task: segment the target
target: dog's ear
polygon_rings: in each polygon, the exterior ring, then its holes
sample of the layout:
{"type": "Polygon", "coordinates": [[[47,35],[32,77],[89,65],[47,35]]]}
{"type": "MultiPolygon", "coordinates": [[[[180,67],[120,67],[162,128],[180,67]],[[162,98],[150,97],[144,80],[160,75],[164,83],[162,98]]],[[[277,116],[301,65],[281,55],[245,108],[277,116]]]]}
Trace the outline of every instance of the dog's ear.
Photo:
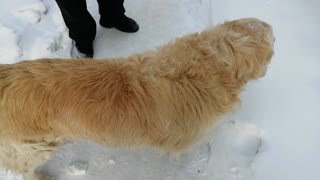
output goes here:
{"type": "Polygon", "coordinates": [[[228,48],[230,53],[232,54],[232,58],[224,59],[227,62],[225,63],[231,66],[231,67],[234,71],[237,79],[247,79],[254,71],[254,66],[255,68],[257,62],[256,49],[259,46],[256,41],[252,38],[248,36],[244,36],[243,34],[231,32],[233,34],[230,34],[223,39],[225,39],[225,43],[228,48]]]}

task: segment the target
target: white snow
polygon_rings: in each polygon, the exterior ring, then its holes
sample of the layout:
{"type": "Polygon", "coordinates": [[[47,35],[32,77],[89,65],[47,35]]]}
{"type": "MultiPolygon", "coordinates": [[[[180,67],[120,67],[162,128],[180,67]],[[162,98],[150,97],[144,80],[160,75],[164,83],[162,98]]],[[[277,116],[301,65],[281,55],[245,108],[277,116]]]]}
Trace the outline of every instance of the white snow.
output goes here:
{"type": "Polygon", "coordinates": [[[0,38],[2,43],[0,45],[0,58],[3,59],[13,59],[22,56],[22,52],[20,47],[17,44],[18,39],[17,36],[16,32],[14,30],[4,26],[0,24],[0,38]]]}
{"type": "Polygon", "coordinates": [[[88,164],[79,162],[75,162],[73,163],[67,167],[67,173],[71,175],[82,175],[86,174],[88,166],[88,164]]]}
{"type": "Polygon", "coordinates": [[[114,164],[116,163],[115,160],[111,159],[109,160],[109,164],[113,165],[114,164]]]}
{"type": "Polygon", "coordinates": [[[209,168],[207,169],[208,173],[208,179],[217,180],[236,180],[240,179],[247,180],[251,180],[255,179],[254,175],[253,177],[254,169],[252,169],[252,164],[260,150],[262,144],[263,138],[263,134],[254,124],[248,123],[244,123],[238,119],[234,119],[234,117],[229,117],[222,121],[211,144],[211,148],[212,150],[211,155],[213,156],[210,160],[209,168]]]}
{"type": "MultiPolygon", "coordinates": [[[[102,180],[106,179],[115,180],[205,180],[319,180],[320,144],[320,69],[320,35],[320,1],[314,0],[192,0],[126,0],[125,4],[128,16],[133,17],[141,25],[138,33],[130,34],[122,33],[113,29],[105,29],[98,26],[97,36],[94,45],[96,59],[124,56],[154,48],[175,38],[191,32],[197,32],[211,25],[225,21],[245,17],[255,17],[267,21],[273,26],[276,38],[275,49],[275,55],[266,77],[257,82],[251,83],[242,96],[242,108],[236,113],[225,118],[218,127],[210,143],[194,152],[185,154],[178,159],[171,158],[167,155],[161,155],[151,150],[132,151],[102,147],[89,142],[74,142],[66,145],[57,152],[53,158],[40,168],[43,173],[62,180],[83,179],[102,180]]],[[[47,57],[60,57],[69,58],[72,44],[60,13],[54,0],[2,0],[0,8],[0,64],[13,63],[23,60],[29,60],[47,57]]],[[[99,17],[96,0],[87,0],[89,10],[97,21],[99,17]]],[[[0,180],[21,179],[21,176],[1,171],[0,180]]]]}

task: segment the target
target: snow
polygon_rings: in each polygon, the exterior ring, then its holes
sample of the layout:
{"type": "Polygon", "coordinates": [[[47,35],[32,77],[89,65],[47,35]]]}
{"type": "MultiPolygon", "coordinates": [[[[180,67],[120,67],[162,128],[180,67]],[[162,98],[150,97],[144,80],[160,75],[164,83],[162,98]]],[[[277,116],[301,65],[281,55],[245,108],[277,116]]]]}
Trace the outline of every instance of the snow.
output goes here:
{"type": "MultiPolygon", "coordinates": [[[[225,21],[245,17],[254,17],[267,21],[273,26],[276,38],[274,58],[266,76],[259,81],[249,84],[242,96],[242,108],[236,113],[225,117],[216,130],[210,143],[193,152],[187,153],[177,159],[151,150],[132,151],[98,146],[90,142],[74,142],[66,145],[59,150],[50,161],[40,167],[41,172],[64,180],[81,179],[154,180],[282,180],[319,180],[320,143],[318,139],[320,135],[320,60],[320,38],[318,34],[320,30],[320,1],[312,0],[285,0],[279,1],[271,0],[158,0],[125,0],[127,15],[136,19],[140,26],[139,32],[134,34],[127,34],[111,29],[105,29],[98,26],[97,36],[94,45],[96,59],[126,56],[138,52],[154,48],[175,38],[191,32],[197,32],[211,25],[225,21]]],[[[13,63],[23,60],[29,60],[47,57],[60,57],[69,58],[72,44],[67,34],[67,30],[54,0],[13,0],[0,3],[0,64],[13,63]]],[[[99,17],[96,0],[88,0],[88,8],[97,21],[99,17]]],[[[0,180],[22,179],[20,175],[1,171],[0,180]]]]}
{"type": "Polygon", "coordinates": [[[18,39],[15,31],[14,30],[4,26],[0,24],[0,38],[2,42],[6,42],[0,44],[0,58],[3,59],[11,59],[16,58],[21,56],[22,54],[21,50],[19,46],[17,46],[17,41],[18,39]],[[11,48],[6,48],[9,47],[11,48]]]}
{"type": "MultiPolygon", "coordinates": [[[[198,150],[193,154],[185,154],[178,159],[165,155],[161,155],[157,152],[151,150],[139,151],[132,151],[121,149],[115,149],[98,146],[88,142],[75,142],[67,145],[60,149],[56,156],[46,164],[40,168],[40,171],[58,178],[59,179],[72,179],[75,175],[77,179],[95,179],[99,180],[108,179],[131,179],[135,180],[146,179],[154,179],[159,180],[164,178],[169,180],[178,177],[188,180],[197,179],[204,179],[207,168],[209,157],[208,157],[210,149],[208,146],[198,150]],[[87,173],[80,176],[75,173],[66,173],[65,169],[80,161],[83,164],[88,164],[87,173]]],[[[75,168],[79,170],[80,168],[75,168]]]]}
{"type": "Polygon", "coordinates": [[[67,172],[72,175],[82,175],[86,174],[88,166],[88,164],[84,163],[76,162],[72,164],[67,167],[67,172]]]}
{"type": "Polygon", "coordinates": [[[115,160],[111,159],[109,160],[109,164],[111,164],[111,165],[116,163],[115,160]]]}

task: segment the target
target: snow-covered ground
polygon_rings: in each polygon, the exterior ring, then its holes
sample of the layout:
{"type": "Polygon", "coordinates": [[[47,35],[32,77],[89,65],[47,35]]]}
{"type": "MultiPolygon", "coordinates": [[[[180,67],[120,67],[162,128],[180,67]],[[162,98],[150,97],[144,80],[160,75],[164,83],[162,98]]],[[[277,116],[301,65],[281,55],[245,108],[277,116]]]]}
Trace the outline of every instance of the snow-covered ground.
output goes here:
{"type": "MultiPolygon", "coordinates": [[[[123,56],[153,48],[177,37],[192,32],[200,31],[206,27],[228,20],[237,19],[243,17],[255,17],[267,21],[273,26],[276,38],[275,49],[275,55],[266,77],[249,85],[242,96],[243,104],[241,109],[236,113],[225,118],[220,124],[210,143],[194,152],[186,154],[177,159],[173,159],[166,155],[160,155],[151,150],[137,151],[130,151],[103,147],[87,142],[75,142],[67,145],[60,149],[50,161],[39,169],[43,172],[62,180],[74,179],[79,180],[129,180],[291,180],[320,180],[320,142],[320,74],[320,35],[320,1],[313,0],[171,0],[126,0],[127,15],[135,18],[140,25],[140,32],[133,34],[127,34],[111,29],[104,29],[99,26],[95,43],[95,59],[123,56]]],[[[70,57],[71,42],[68,37],[66,28],[54,0],[1,0],[0,11],[0,63],[13,63],[23,60],[29,60],[47,57],[70,57]]],[[[96,0],[88,0],[88,8],[97,21],[99,19],[96,0]]],[[[0,180],[22,179],[18,174],[0,172],[0,180]]]]}

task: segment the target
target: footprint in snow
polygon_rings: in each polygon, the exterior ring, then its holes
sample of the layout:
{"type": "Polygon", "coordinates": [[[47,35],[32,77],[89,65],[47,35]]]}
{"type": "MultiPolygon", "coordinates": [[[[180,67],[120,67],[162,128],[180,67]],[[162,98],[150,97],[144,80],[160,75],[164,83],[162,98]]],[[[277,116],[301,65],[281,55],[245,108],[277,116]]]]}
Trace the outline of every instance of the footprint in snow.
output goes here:
{"type": "Polygon", "coordinates": [[[39,1],[37,3],[31,4],[20,8],[13,14],[27,22],[32,23],[39,23],[41,20],[42,15],[43,15],[46,13],[47,9],[43,2],[39,1]]]}
{"type": "Polygon", "coordinates": [[[211,169],[209,177],[212,177],[219,180],[223,177],[231,180],[236,179],[243,179],[250,180],[254,179],[253,174],[252,164],[259,151],[262,144],[262,138],[260,130],[256,126],[252,124],[231,120],[233,121],[226,121],[220,124],[216,131],[215,137],[211,143],[212,151],[212,157],[210,160],[209,165],[211,169]]]}
{"type": "Polygon", "coordinates": [[[9,59],[13,59],[22,56],[22,51],[20,47],[18,46],[19,36],[14,30],[5,26],[1,24],[0,25],[0,38],[2,43],[0,43],[0,61],[3,63],[13,63],[11,62],[7,62],[8,60],[9,59]]]}

